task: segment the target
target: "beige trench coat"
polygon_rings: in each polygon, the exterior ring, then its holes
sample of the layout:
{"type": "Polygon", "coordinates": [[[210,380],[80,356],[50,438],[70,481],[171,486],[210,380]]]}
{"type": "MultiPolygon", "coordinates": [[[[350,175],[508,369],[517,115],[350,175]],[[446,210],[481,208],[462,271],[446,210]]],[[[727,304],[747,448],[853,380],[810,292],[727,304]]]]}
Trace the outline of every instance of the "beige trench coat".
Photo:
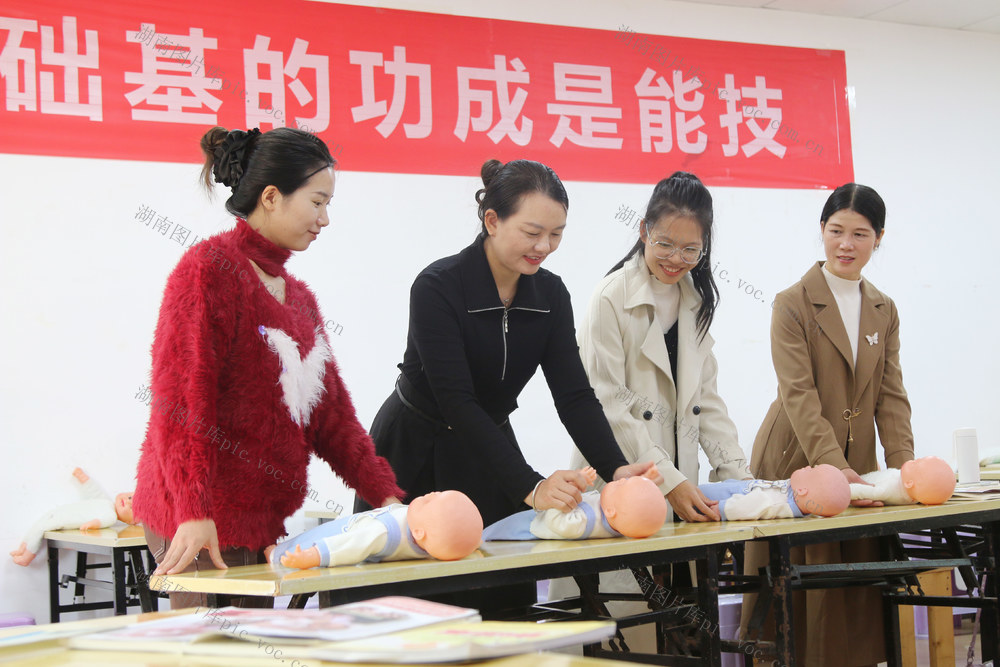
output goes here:
{"type": "MultiPolygon", "coordinates": [[[[678,342],[677,379],[673,378],[662,328],[656,316],[654,295],[649,282],[651,276],[640,252],[617,271],[604,278],[595,291],[578,338],[585,370],[609,421],[622,452],[629,462],[655,462],[664,479],[660,489],[665,495],[686,478],[697,485],[699,478],[698,447],[703,448],[712,467],[711,481],[750,477],[744,452],[738,444],[737,430],[716,387],[718,367],[712,349],[714,342],[709,333],[700,339],[695,321],[701,301],[689,274],[680,281],[681,298],[678,319],[678,342]]],[[[573,467],[583,465],[583,458],[577,451],[573,458],[573,467]]]]}
{"type": "MultiPolygon", "coordinates": [[[[794,286],[778,294],[773,305],[771,332],[773,362],[778,380],[778,395],[768,411],[756,437],[751,455],[751,471],[760,479],[788,479],[793,471],[803,466],[827,463],[842,469],[849,466],[860,475],[876,469],[876,426],[887,466],[897,468],[913,457],[913,438],[910,424],[911,410],[903,385],[899,359],[899,321],[894,303],[864,279],[861,286],[862,296],[857,366],[836,301],[817,262],[794,286]],[[846,411],[855,416],[845,420],[846,411]]],[[[794,604],[798,621],[795,639],[799,665],[841,667],[872,664],[884,660],[880,595],[874,590],[860,587],[795,593],[794,604]]],[[[793,550],[792,561],[811,564],[878,560],[877,544],[870,539],[823,544],[793,550]]],[[[768,561],[765,545],[747,544],[746,573],[753,574],[768,561]]],[[[744,597],[743,630],[755,596],[744,597]]]]}

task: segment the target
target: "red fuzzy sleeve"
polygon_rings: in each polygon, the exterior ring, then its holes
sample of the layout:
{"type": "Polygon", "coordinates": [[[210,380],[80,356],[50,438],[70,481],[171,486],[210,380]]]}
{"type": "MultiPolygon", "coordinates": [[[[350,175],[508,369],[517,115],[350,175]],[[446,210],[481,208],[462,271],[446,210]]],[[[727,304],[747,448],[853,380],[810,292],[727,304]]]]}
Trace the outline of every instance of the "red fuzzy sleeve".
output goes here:
{"type": "Polygon", "coordinates": [[[167,511],[176,523],[213,517],[211,484],[214,463],[212,439],[219,437],[216,410],[220,361],[226,359],[236,325],[236,311],[233,300],[237,295],[236,286],[224,284],[226,273],[216,270],[195,250],[186,254],[168,280],[160,312],[153,348],[152,390],[155,397],[151,420],[153,454],[166,485],[164,502],[171,504],[167,511]]]}
{"type": "MultiPolygon", "coordinates": [[[[333,470],[368,503],[375,507],[381,506],[390,495],[402,500],[406,493],[396,484],[396,477],[388,461],[383,457],[376,455],[373,441],[358,420],[354,406],[340,375],[336,362],[331,358],[326,367],[324,382],[326,393],[322,402],[318,405],[308,428],[307,436],[318,456],[327,461],[333,470]]],[[[310,293],[308,299],[314,312],[318,313],[314,299],[310,293]]]]}

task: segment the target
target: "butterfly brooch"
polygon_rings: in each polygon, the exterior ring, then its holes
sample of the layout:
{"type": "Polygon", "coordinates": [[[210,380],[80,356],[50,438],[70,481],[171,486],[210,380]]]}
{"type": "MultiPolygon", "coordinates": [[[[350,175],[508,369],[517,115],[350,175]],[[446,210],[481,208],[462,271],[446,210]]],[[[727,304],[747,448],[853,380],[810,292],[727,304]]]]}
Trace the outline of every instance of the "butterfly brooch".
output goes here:
{"type": "Polygon", "coordinates": [[[872,346],[878,344],[878,333],[877,331],[872,334],[874,335],[869,335],[865,334],[865,338],[866,338],[869,345],[872,346]]]}

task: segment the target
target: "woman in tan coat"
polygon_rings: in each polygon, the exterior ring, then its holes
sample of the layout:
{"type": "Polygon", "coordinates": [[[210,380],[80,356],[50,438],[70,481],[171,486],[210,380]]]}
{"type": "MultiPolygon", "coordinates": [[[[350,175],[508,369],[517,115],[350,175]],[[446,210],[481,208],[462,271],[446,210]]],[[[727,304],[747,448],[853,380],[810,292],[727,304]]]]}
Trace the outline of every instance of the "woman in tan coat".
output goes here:
{"type": "MultiPolygon", "coordinates": [[[[798,283],[778,294],[773,304],[771,333],[773,362],[778,380],[778,394],[765,417],[752,447],[751,470],[758,479],[787,479],[796,468],[828,462],[841,470],[849,482],[862,482],[859,475],[876,470],[876,427],[887,467],[897,468],[913,457],[913,438],[910,425],[911,411],[903,385],[899,359],[899,320],[894,302],[861,277],[861,271],[884,236],[885,205],[875,189],[852,183],[837,188],[829,197],[821,215],[821,232],[827,261],[814,264],[798,283]]],[[[884,659],[880,595],[875,589],[857,587],[795,593],[793,603],[798,621],[795,642],[798,665],[873,666],[884,659]]],[[[872,539],[810,546],[793,550],[792,562],[812,564],[879,560],[877,545],[872,539]]],[[[754,575],[767,561],[767,545],[752,544],[747,547],[746,572],[754,575]]],[[[744,599],[743,631],[750,612],[754,596],[744,599]]]]}

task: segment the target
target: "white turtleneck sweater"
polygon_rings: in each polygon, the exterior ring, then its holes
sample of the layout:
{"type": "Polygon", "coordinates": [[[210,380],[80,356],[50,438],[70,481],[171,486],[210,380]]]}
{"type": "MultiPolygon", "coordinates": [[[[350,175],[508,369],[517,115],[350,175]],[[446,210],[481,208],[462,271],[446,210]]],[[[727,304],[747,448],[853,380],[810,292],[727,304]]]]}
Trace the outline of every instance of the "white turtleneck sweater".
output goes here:
{"type": "Polygon", "coordinates": [[[858,349],[860,326],[861,298],[860,286],[861,280],[850,280],[838,277],[828,270],[824,261],[823,268],[823,274],[833,294],[843,321],[853,353],[853,365],[856,365],[858,349]]]}
{"type": "Polygon", "coordinates": [[[654,297],[656,314],[662,328],[662,332],[666,334],[678,320],[680,300],[681,296],[679,284],[663,284],[654,275],[650,274],[649,278],[654,297]]]}

